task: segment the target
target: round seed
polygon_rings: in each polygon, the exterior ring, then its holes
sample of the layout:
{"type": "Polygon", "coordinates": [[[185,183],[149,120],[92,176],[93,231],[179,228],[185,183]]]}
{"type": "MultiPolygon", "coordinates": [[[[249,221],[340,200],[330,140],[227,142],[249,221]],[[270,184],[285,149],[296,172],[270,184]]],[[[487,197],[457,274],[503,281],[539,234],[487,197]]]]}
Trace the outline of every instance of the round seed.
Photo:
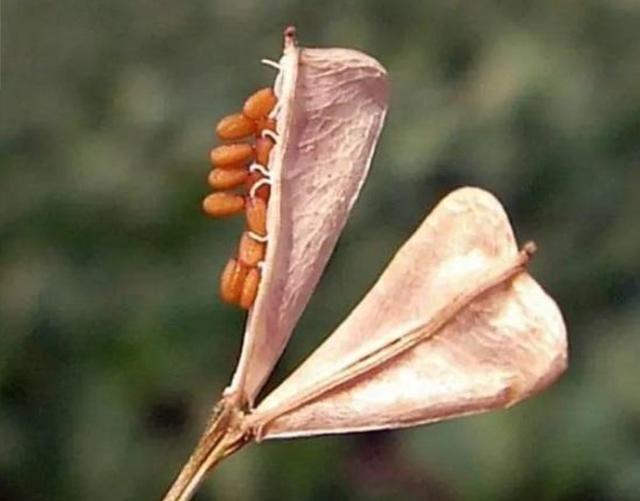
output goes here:
{"type": "Polygon", "coordinates": [[[211,187],[215,189],[222,190],[231,189],[243,184],[246,180],[249,174],[248,168],[244,167],[238,168],[227,168],[223,169],[219,168],[214,168],[210,173],[208,177],[208,182],[211,187]]]}
{"type": "Polygon", "coordinates": [[[267,118],[261,118],[256,121],[256,136],[261,137],[262,131],[266,129],[274,131],[276,130],[276,124],[275,120],[267,118]]]}
{"type": "Polygon", "coordinates": [[[259,262],[263,260],[265,252],[265,244],[257,241],[250,237],[248,233],[244,232],[241,238],[238,251],[238,260],[247,267],[255,267],[259,262]]]}
{"type": "Polygon", "coordinates": [[[256,197],[247,200],[245,210],[247,225],[248,230],[253,232],[261,236],[266,236],[266,218],[267,206],[265,201],[262,198],[256,197]]]}
{"type": "Polygon", "coordinates": [[[248,119],[257,120],[266,117],[273,109],[277,101],[277,99],[273,91],[270,87],[266,87],[257,91],[246,100],[243,107],[243,113],[248,119]]]}
{"type": "Polygon", "coordinates": [[[251,268],[248,273],[245,279],[239,301],[241,307],[247,310],[251,308],[255,300],[261,277],[260,272],[258,268],[251,268]]]}
{"type": "Polygon", "coordinates": [[[237,304],[239,301],[242,294],[245,280],[249,271],[247,267],[243,265],[235,259],[230,259],[225,267],[221,276],[220,287],[220,295],[223,301],[230,304],[237,304]]]}
{"type": "Polygon", "coordinates": [[[256,140],[255,145],[255,159],[257,163],[263,166],[267,166],[269,159],[269,155],[274,145],[271,139],[265,137],[261,137],[256,140]]]}
{"type": "MultiPolygon", "coordinates": [[[[245,187],[248,193],[249,193],[252,187],[256,182],[260,181],[264,177],[258,172],[251,172],[248,176],[245,182],[245,187]]],[[[266,201],[268,201],[270,194],[270,185],[263,185],[256,190],[256,196],[266,201]]]]}
{"type": "Polygon", "coordinates": [[[213,217],[220,217],[229,216],[240,213],[244,210],[245,200],[243,196],[227,192],[219,192],[208,195],[203,201],[203,210],[209,215],[213,217]]]}
{"type": "Polygon", "coordinates": [[[216,126],[216,132],[219,138],[223,140],[235,140],[243,138],[252,134],[255,132],[256,126],[252,120],[240,113],[229,115],[221,119],[216,126]]]}
{"type": "Polygon", "coordinates": [[[238,143],[234,144],[218,146],[210,151],[210,161],[216,166],[223,168],[229,168],[236,167],[242,163],[246,163],[252,160],[254,156],[254,152],[253,148],[250,144],[242,143],[238,143]]]}

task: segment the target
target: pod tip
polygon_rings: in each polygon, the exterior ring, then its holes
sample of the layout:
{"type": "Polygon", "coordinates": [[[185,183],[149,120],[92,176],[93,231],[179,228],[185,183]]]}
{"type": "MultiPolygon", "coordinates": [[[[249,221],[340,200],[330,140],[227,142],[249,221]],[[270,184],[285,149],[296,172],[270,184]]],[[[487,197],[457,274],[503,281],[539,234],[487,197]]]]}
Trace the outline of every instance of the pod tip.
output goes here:
{"type": "Polygon", "coordinates": [[[295,26],[291,25],[289,25],[284,29],[283,33],[284,39],[284,43],[285,47],[289,46],[290,45],[296,45],[297,42],[296,37],[296,30],[295,26]]]}

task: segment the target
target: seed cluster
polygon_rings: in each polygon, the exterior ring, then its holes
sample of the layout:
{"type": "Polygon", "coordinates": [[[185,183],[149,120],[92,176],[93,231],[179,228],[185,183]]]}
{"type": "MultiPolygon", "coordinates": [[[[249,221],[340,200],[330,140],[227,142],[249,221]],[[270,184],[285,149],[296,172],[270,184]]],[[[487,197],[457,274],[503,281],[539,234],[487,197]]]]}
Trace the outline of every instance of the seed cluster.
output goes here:
{"type": "Polygon", "coordinates": [[[269,116],[276,105],[277,99],[272,89],[268,87],[253,93],[245,102],[241,113],[232,114],[221,119],[216,126],[217,137],[227,143],[213,149],[209,155],[213,167],[208,178],[208,183],[215,191],[204,198],[203,205],[204,212],[213,217],[229,216],[245,212],[246,230],[242,235],[236,256],[229,260],[221,276],[220,294],[223,301],[238,305],[244,309],[250,309],[255,299],[261,277],[260,267],[265,255],[267,238],[266,225],[267,204],[270,196],[270,181],[268,169],[269,154],[275,143],[275,120],[269,116]],[[253,137],[255,142],[237,142],[249,140],[253,137]]]}

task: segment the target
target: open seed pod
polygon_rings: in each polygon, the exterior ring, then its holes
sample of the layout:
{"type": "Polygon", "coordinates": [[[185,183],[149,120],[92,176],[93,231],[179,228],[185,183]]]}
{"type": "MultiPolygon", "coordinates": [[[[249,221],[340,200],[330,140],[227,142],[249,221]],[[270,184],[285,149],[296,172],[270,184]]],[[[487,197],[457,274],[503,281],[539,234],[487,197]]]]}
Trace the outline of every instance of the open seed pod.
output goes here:
{"type": "Polygon", "coordinates": [[[454,191],[439,204],[397,254],[374,286],[338,329],[287,379],[260,403],[249,419],[259,437],[274,438],[404,427],[509,406],[546,387],[565,369],[567,362],[567,344],[564,323],[556,304],[524,270],[531,248],[519,253],[507,216],[498,201],[488,193],[472,187],[454,191]]]}
{"type": "MultiPolygon", "coordinates": [[[[369,293],[330,337],[287,380],[254,407],[254,401],[282,352],[317,283],[366,176],[386,112],[387,82],[385,70],[371,57],[347,49],[307,49],[296,47],[293,30],[287,29],[284,55],[276,65],[279,71],[274,88],[277,104],[269,119],[275,119],[275,147],[267,154],[271,193],[261,202],[256,189],[245,204],[249,231],[266,240],[266,254],[261,266],[246,249],[229,262],[222,279],[223,297],[250,310],[240,358],[233,380],[214,410],[197,447],[166,496],[164,501],[187,501],[213,466],[252,440],[411,426],[509,406],[547,387],[567,365],[566,331],[557,305],[525,271],[535,246],[529,245],[518,251],[511,226],[501,204],[491,195],[477,188],[462,188],[445,197],[400,250],[369,293]]],[[[223,122],[225,134],[246,133],[237,117],[223,122]]],[[[218,203],[219,196],[209,204],[218,212],[230,205],[218,203]]],[[[228,154],[228,148],[218,149],[217,154],[228,154]]]]}
{"type": "Polygon", "coordinates": [[[285,33],[284,54],[277,64],[279,70],[274,89],[278,104],[273,115],[276,121],[276,143],[270,154],[269,169],[272,183],[267,215],[268,244],[258,293],[248,318],[240,360],[231,385],[225,392],[251,404],[278,360],[322,273],[366,177],[387,108],[387,75],[383,67],[372,58],[359,52],[345,49],[310,49],[297,47],[294,30],[288,29],[285,33]]]}

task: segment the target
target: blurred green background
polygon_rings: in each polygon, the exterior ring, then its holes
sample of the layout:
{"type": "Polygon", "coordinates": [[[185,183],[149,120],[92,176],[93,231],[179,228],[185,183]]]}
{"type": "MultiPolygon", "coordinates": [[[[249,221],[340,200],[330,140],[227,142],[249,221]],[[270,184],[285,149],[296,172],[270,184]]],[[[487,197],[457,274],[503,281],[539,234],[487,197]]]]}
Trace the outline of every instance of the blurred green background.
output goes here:
{"type": "Polygon", "coordinates": [[[511,410],[405,431],[265,443],[247,448],[222,466],[199,493],[197,500],[399,500],[635,500],[640,497],[640,3],[635,0],[441,1],[303,1],[13,0],[2,3],[0,114],[0,500],[158,500],[193,446],[211,405],[230,378],[239,352],[243,313],[221,305],[217,297],[218,273],[237,242],[242,221],[208,221],[200,211],[216,119],[238,108],[248,93],[271,82],[275,74],[258,59],[279,57],[282,27],[296,23],[302,45],[355,47],[375,56],[388,68],[393,86],[390,112],[368,182],[326,273],[273,379],[279,382],[328,334],[366,292],[391,256],[439,198],[458,185],[473,184],[492,190],[505,204],[521,241],[535,238],[540,248],[532,272],[561,305],[570,332],[570,370],[551,390],[511,410]]]}

